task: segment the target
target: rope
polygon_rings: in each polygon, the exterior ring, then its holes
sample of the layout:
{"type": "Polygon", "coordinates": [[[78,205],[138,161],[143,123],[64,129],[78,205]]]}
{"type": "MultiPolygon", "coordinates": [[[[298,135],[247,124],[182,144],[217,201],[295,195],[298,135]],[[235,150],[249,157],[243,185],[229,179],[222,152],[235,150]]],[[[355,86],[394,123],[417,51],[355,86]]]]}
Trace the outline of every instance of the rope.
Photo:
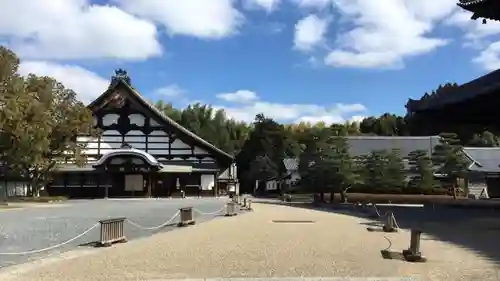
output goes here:
{"type": "Polygon", "coordinates": [[[385,251],[389,250],[392,246],[392,242],[386,235],[382,236],[388,241],[389,245],[388,247],[384,249],[385,251]]]}
{"type": "Polygon", "coordinates": [[[219,213],[225,210],[226,207],[225,206],[220,209],[214,212],[207,213],[199,211],[200,210],[194,209],[194,211],[200,214],[201,215],[214,215],[219,213]]]}
{"type": "Polygon", "coordinates": [[[16,252],[0,253],[0,255],[26,255],[38,253],[50,250],[56,248],[60,247],[74,241],[75,240],[83,236],[101,224],[97,223],[96,224],[86,230],[82,233],[66,241],[59,244],[55,245],[45,248],[36,250],[21,252],[16,252]]]}
{"type": "Polygon", "coordinates": [[[170,224],[180,213],[180,211],[177,211],[169,220],[157,226],[150,227],[146,227],[127,219],[127,222],[136,227],[140,229],[147,230],[155,230],[166,226],[170,224]]]}
{"type": "MultiPolygon", "coordinates": [[[[382,216],[376,206],[374,204],[374,208],[376,213],[379,218],[382,218],[388,216],[389,212],[390,211],[386,211],[382,216]]],[[[397,229],[402,229],[399,226],[399,225],[395,217],[396,216],[393,216],[394,220],[394,222],[396,226],[397,229]]]]}

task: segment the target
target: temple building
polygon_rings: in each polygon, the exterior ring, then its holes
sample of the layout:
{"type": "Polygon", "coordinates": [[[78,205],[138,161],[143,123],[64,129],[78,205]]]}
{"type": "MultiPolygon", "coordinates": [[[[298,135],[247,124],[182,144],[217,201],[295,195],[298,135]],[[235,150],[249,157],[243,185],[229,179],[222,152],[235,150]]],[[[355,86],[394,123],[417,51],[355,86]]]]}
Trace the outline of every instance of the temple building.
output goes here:
{"type": "Polygon", "coordinates": [[[497,21],[500,20],[500,2],[496,0],[461,0],[456,4],[461,8],[473,13],[471,19],[475,20],[479,18],[483,18],[484,25],[488,19],[497,21]]]}
{"type": "Polygon", "coordinates": [[[500,126],[497,121],[500,116],[500,111],[498,111],[498,106],[500,99],[500,70],[496,70],[485,75],[452,89],[445,91],[417,100],[409,99],[406,105],[408,115],[412,118],[412,122],[419,131],[410,130],[412,135],[434,135],[444,132],[455,132],[460,135],[460,131],[475,131],[482,132],[486,129],[492,132],[500,131],[500,126]]]}
{"type": "Polygon", "coordinates": [[[54,174],[52,183],[45,188],[49,195],[63,195],[76,198],[134,197],[168,197],[183,192],[188,195],[216,196],[223,190],[237,191],[236,167],[233,156],[219,149],[188,130],[158,110],[141,96],[130,84],[130,79],[124,70],[117,70],[108,89],[87,107],[93,111],[94,125],[101,130],[100,137],[77,136],[77,141],[84,146],[88,164],[79,167],[70,159],[58,166],[54,174]]]}

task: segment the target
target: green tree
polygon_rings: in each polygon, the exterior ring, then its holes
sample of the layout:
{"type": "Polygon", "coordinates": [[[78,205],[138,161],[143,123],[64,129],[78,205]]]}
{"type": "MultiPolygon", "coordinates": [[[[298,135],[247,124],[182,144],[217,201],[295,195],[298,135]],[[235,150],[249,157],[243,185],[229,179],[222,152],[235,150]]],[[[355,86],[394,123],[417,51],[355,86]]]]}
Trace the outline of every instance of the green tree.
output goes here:
{"type": "Polygon", "coordinates": [[[453,194],[454,199],[456,199],[457,179],[463,176],[467,166],[467,162],[462,155],[462,146],[460,145],[460,141],[455,133],[443,133],[439,135],[441,138],[439,142],[435,147],[434,152],[432,156],[432,162],[439,167],[439,171],[447,176],[452,182],[453,194]]]}
{"type": "Polygon", "coordinates": [[[76,135],[83,135],[96,136],[97,132],[93,127],[92,113],[87,109],[85,105],[77,100],[75,92],[66,88],[60,83],[49,77],[38,77],[34,75],[23,77],[16,74],[17,70],[16,59],[3,57],[13,55],[4,49],[0,49],[0,62],[5,64],[14,63],[14,65],[1,65],[0,69],[10,69],[15,71],[9,75],[2,74],[0,84],[3,85],[1,95],[2,109],[0,113],[0,160],[6,164],[5,168],[9,174],[29,179],[30,183],[31,194],[37,196],[40,190],[50,179],[50,175],[58,163],[68,158],[74,160],[76,164],[83,165],[86,159],[82,152],[82,147],[76,143],[76,135]]]}
{"type": "Polygon", "coordinates": [[[326,171],[327,181],[327,187],[330,191],[330,201],[333,202],[335,193],[337,192],[341,193],[355,182],[354,164],[349,152],[349,144],[344,136],[329,136],[326,141],[326,149],[322,153],[322,160],[319,164],[324,166],[322,170],[326,171]]]}
{"type": "Polygon", "coordinates": [[[434,174],[432,162],[431,158],[426,150],[418,150],[412,151],[409,155],[410,172],[417,176],[411,181],[412,185],[411,187],[421,192],[432,189],[434,184],[434,174]]]}
{"type": "Polygon", "coordinates": [[[252,182],[247,179],[249,179],[248,175],[243,175],[249,173],[251,167],[250,163],[259,156],[267,156],[274,163],[273,165],[276,169],[276,173],[280,179],[286,172],[283,161],[286,155],[286,151],[288,146],[286,132],[283,125],[278,124],[277,122],[260,114],[258,114],[253,125],[253,129],[240,152],[236,157],[236,161],[240,175],[240,187],[247,190],[252,188],[252,182]]]}
{"type": "Polygon", "coordinates": [[[386,151],[380,150],[376,150],[367,155],[361,158],[363,162],[362,164],[363,168],[362,177],[364,181],[364,186],[369,189],[381,191],[385,186],[386,181],[385,178],[386,167],[387,165],[386,151]]]}
{"type": "Polygon", "coordinates": [[[494,147],[498,146],[498,141],[495,135],[488,131],[486,131],[481,134],[474,134],[471,139],[468,143],[469,146],[478,147],[494,147]]]}
{"type": "Polygon", "coordinates": [[[405,182],[406,175],[405,166],[399,150],[395,149],[389,151],[385,151],[386,164],[384,168],[384,173],[383,184],[384,188],[388,191],[396,191],[401,192],[406,185],[406,180],[405,182]]]}
{"type": "Polygon", "coordinates": [[[323,162],[324,156],[324,152],[327,148],[325,130],[319,130],[312,134],[304,142],[304,151],[300,154],[298,171],[301,177],[301,186],[310,191],[318,194],[321,201],[325,202],[324,195],[327,190],[326,185],[327,185],[328,167],[325,166],[323,162]]]}

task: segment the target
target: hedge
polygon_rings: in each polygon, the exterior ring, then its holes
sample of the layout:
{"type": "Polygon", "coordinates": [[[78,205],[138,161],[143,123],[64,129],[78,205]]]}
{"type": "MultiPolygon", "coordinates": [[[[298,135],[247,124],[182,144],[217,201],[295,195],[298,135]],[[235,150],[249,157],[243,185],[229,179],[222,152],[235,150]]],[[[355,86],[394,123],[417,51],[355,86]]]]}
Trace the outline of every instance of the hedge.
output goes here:
{"type": "Polygon", "coordinates": [[[8,200],[10,202],[24,202],[43,203],[56,202],[69,200],[67,199],[69,198],[62,196],[48,196],[32,197],[26,196],[28,197],[9,197],[8,200]]]}

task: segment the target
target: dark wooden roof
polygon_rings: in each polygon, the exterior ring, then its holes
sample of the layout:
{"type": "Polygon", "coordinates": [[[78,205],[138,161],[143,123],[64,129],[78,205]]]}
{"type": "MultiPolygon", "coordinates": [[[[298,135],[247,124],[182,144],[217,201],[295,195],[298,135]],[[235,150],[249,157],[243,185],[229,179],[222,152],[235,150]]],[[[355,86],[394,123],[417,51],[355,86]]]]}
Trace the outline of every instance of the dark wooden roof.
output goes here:
{"type": "Polygon", "coordinates": [[[113,84],[112,82],[110,86],[103,94],[98,97],[91,103],[88,106],[89,109],[93,110],[105,99],[110,96],[117,87],[121,86],[125,87],[132,96],[140,103],[152,112],[156,116],[162,121],[166,124],[174,128],[178,132],[192,139],[201,147],[213,152],[220,160],[221,158],[227,162],[231,162],[234,161],[234,157],[218,148],[213,145],[195,134],[176,122],[172,119],[161,112],[154,106],[138,93],[139,92],[130,85],[121,79],[117,79],[113,84]]]}
{"type": "Polygon", "coordinates": [[[462,8],[473,13],[472,19],[482,18],[494,20],[500,20],[500,9],[499,11],[500,6],[499,1],[495,0],[461,0],[456,4],[462,8]]]}
{"type": "Polygon", "coordinates": [[[409,100],[406,106],[409,111],[414,112],[437,109],[447,105],[459,103],[473,98],[500,90],[500,69],[499,69],[459,86],[456,90],[444,93],[441,95],[433,96],[423,100],[415,100],[409,99],[409,100]]]}

